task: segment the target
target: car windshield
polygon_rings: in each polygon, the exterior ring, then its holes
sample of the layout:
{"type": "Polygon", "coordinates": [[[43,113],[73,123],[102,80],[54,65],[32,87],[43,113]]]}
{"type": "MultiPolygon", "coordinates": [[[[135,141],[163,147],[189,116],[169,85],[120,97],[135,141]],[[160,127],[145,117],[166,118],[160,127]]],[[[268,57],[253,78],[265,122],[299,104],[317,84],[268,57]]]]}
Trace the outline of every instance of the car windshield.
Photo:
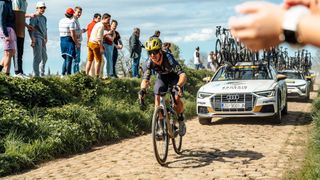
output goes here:
{"type": "Polygon", "coordinates": [[[303,79],[303,77],[301,73],[297,72],[281,72],[280,74],[286,75],[287,77],[287,79],[303,79]]]}
{"type": "Polygon", "coordinates": [[[219,70],[216,74],[213,80],[216,81],[235,80],[261,80],[272,79],[272,76],[269,69],[264,65],[260,65],[258,66],[238,66],[224,67],[219,70]]]}

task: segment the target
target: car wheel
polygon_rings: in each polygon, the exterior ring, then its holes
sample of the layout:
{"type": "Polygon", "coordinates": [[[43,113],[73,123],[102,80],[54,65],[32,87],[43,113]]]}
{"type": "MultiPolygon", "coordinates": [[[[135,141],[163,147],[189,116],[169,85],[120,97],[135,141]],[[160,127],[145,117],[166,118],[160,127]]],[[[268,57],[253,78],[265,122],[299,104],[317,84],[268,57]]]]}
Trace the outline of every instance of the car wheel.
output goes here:
{"type": "Polygon", "coordinates": [[[305,99],[305,100],[307,103],[310,99],[310,91],[305,99]]]}
{"type": "Polygon", "coordinates": [[[288,103],[286,98],[286,100],[285,107],[283,109],[281,113],[284,115],[288,114],[288,103]]]}
{"type": "Polygon", "coordinates": [[[198,117],[199,123],[202,125],[207,125],[211,124],[211,119],[213,118],[206,118],[198,117]]]}
{"type": "Polygon", "coordinates": [[[277,124],[280,124],[282,120],[281,105],[281,97],[279,97],[277,103],[277,112],[274,116],[273,118],[273,122],[277,124]]]}

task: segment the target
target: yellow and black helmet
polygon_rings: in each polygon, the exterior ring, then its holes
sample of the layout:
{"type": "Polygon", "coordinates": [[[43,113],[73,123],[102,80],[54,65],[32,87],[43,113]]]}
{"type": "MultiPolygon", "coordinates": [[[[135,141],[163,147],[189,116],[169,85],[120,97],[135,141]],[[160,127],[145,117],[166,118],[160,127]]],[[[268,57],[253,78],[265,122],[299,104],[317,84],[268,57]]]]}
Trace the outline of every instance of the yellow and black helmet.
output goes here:
{"type": "Polygon", "coordinates": [[[162,48],[162,44],[161,40],[157,37],[150,37],[145,43],[145,49],[148,51],[158,50],[162,48]]]}

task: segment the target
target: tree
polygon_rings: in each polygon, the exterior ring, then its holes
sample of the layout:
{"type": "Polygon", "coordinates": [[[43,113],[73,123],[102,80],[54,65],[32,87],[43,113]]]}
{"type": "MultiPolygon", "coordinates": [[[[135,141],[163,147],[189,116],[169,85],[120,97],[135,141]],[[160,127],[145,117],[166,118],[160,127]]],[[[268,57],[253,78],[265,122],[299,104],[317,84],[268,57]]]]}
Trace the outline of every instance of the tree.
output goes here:
{"type": "Polygon", "coordinates": [[[180,50],[179,46],[175,44],[170,42],[171,44],[170,49],[176,61],[177,60],[181,65],[185,66],[185,60],[180,57],[180,50]]]}

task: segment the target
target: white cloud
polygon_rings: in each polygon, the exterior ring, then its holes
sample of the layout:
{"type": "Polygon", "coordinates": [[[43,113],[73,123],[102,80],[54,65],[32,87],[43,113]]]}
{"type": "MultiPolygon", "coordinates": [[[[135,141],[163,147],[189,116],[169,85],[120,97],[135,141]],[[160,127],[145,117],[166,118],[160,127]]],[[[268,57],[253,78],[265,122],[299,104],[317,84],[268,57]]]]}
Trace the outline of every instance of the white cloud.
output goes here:
{"type": "Polygon", "coordinates": [[[200,32],[198,32],[189,34],[184,37],[183,40],[187,42],[198,41],[206,41],[212,39],[213,39],[215,33],[215,29],[204,28],[203,30],[202,28],[200,32]]]}

